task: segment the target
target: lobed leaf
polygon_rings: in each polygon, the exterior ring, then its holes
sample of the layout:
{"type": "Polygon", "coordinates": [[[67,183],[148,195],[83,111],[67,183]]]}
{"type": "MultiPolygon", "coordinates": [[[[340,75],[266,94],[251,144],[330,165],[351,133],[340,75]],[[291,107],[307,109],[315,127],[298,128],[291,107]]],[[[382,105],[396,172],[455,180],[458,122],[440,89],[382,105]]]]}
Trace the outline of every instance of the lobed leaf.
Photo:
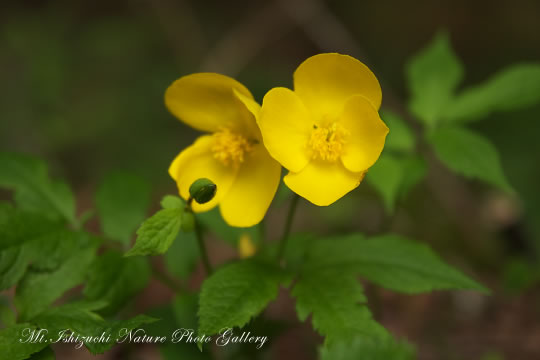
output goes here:
{"type": "MultiPolygon", "coordinates": [[[[87,271],[95,256],[96,248],[91,245],[77,249],[59,265],[59,267],[52,271],[30,270],[24,276],[16,289],[15,304],[19,312],[19,317],[24,320],[30,319],[42,312],[66,291],[83,282],[87,271]]],[[[85,233],[79,236],[86,237],[85,233]]]]}
{"type": "Polygon", "coordinates": [[[287,277],[280,268],[248,260],[231,264],[221,268],[203,282],[199,300],[199,327],[198,332],[208,336],[220,332],[223,328],[242,327],[253,317],[257,315],[266,307],[268,303],[276,298],[280,284],[287,280],[287,277]]]}
{"type": "Polygon", "coordinates": [[[33,330],[37,330],[37,327],[28,323],[20,323],[0,330],[0,350],[0,360],[19,360],[28,359],[32,354],[37,353],[49,345],[45,342],[41,343],[23,342],[19,341],[21,338],[26,339],[25,333],[27,334],[33,330]]]}
{"type": "Polygon", "coordinates": [[[396,341],[393,339],[377,340],[361,337],[356,337],[353,342],[339,342],[331,346],[326,346],[321,349],[320,356],[320,360],[356,360],[360,359],[373,360],[412,360],[416,359],[414,348],[409,344],[403,341],[396,341]]]}
{"type": "Polygon", "coordinates": [[[112,239],[128,244],[137,227],[142,223],[149,205],[150,197],[150,185],[145,181],[139,177],[128,173],[116,172],[108,175],[103,181],[96,194],[96,205],[100,219],[102,229],[105,235],[112,239]]]}
{"type": "Polygon", "coordinates": [[[508,192],[513,192],[512,188],[503,172],[498,153],[495,147],[486,138],[467,129],[459,127],[448,127],[438,129],[431,133],[427,140],[432,144],[437,156],[446,166],[457,173],[469,178],[475,178],[500,188],[508,192]]]}
{"type": "Polygon", "coordinates": [[[105,314],[113,314],[120,310],[138,293],[145,288],[150,278],[150,267],[146,258],[124,258],[121,253],[114,251],[108,251],[97,258],[88,271],[88,280],[83,292],[84,296],[89,300],[99,300],[107,302],[108,306],[100,311],[105,314]]]}
{"type": "Polygon", "coordinates": [[[340,269],[344,272],[351,272],[391,290],[407,293],[417,293],[448,289],[467,289],[476,290],[487,293],[487,289],[475,281],[470,279],[454,268],[446,264],[427,246],[397,235],[385,235],[366,239],[360,234],[319,240],[313,244],[308,254],[309,258],[307,267],[312,269],[325,268],[333,268],[340,269]]]}
{"type": "Polygon", "coordinates": [[[348,342],[358,336],[370,338],[385,338],[387,334],[385,329],[374,320],[365,304],[366,300],[361,285],[352,273],[344,273],[339,269],[326,268],[312,271],[307,271],[301,274],[291,293],[296,299],[296,307],[298,316],[301,321],[305,321],[310,314],[312,314],[312,325],[322,335],[326,337],[325,343],[330,344],[341,341],[348,342]]]}
{"type": "Polygon", "coordinates": [[[529,106],[540,102],[540,64],[534,64],[524,64],[514,65],[495,74],[484,83],[464,90],[452,101],[444,115],[446,121],[455,123],[460,122],[469,122],[482,119],[495,112],[515,110],[529,106]]]}
{"type": "Polygon", "coordinates": [[[62,182],[50,180],[47,174],[47,166],[41,161],[29,156],[0,152],[0,187],[4,187],[15,191],[15,199],[20,208],[37,212],[50,214],[54,217],[61,217],[72,223],[76,223],[75,216],[75,203],[73,194],[67,185],[62,182]]]}
{"type": "Polygon", "coordinates": [[[409,107],[412,113],[420,119],[426,125],[430,127],[434,126],[441,118],[451,102],[455,90],[463,78],[463,69],[459,60],[452,50],[447,34],[443,33],[438,33],[429,45],[413,57],[406,66],[406,72],[411,98],[409,102],[409,107]]]}

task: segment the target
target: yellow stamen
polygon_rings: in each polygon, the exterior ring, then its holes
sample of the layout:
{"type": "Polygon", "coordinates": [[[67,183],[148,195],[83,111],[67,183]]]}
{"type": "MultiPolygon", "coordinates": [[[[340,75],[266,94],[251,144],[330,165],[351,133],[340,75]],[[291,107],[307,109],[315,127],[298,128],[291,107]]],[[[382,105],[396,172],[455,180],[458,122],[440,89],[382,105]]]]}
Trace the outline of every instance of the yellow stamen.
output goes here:
{"type": "Polygon", "coordinates": [[[334,122],[329,127],[319,127],[314,125],[309,142],[309,148],[312,150],[312,159],[321,159],[327,161],[336,161],[341,156],[346,139],[349,134],[349,132],[339,124],[334,122]]]}
{"type": "Polygon", "coordinates": [[[213,134],[214,144],[212,147],[213,156],[227,166],[238,167],[244,160],[246,154],[253,150],[253,142],[251,142],[243,136],[239,134],[231,132],[229,129],[223,129],[213,134]]]}

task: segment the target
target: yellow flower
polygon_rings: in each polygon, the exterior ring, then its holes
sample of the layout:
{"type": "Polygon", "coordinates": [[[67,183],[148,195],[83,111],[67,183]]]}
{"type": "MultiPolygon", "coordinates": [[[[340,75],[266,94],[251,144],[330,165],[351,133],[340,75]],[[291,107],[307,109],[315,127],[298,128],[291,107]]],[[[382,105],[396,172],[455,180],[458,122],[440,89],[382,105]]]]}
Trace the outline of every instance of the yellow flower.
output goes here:
{"type": "Polygon", "coordinates": [[[383,148],[388,129],[379,117],[378,112],[382,98],[380,85],[373,73],[361,62],[349,56],[332,53],[317,55],[309,58],[300,65],[294,74],[294,91],[284,88],[274,88],[265,95],[258,123],[262,134],[264,143],[269,153],[289,171],[283,180],[290,189],[316,205],[323,206],[331,204],[358,186],[369,168],[376,162],[383,148]]]}
{"type": "Polygon", "coordinates": [[[181,197],[188,199],[190,185],[199,178],[207,178],[218,186],[214,199],[204,204],[193,203],[193,211],[198,212],[210,210],[219,204],[221,214],[229,225],[241,227],[253,226],[262,220],[276,192],[280,179],[281,167],[268,153],[262,143],[262,138],[254,117],[259,114],[260,107],[254,100],[248,89],[234,79],[216,73],[198,73],[183,77],[175,81],[165,92],[165,103],[170,112],[191,127],[212,134],[202,135],[190,146],[182,151],[174,160],[169,169],[170,176],[176,181],[181,197]]]}

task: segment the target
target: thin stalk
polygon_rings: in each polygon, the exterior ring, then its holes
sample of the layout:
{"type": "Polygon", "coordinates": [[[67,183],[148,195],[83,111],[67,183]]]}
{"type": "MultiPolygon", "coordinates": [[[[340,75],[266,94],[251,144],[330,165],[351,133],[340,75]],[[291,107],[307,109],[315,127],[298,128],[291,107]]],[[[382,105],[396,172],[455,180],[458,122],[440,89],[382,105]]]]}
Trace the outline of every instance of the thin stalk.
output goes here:
{"type": "Polygon", "coordinates": [[[162,283],[168,287],[174,292],[177,293],[186,291],[184,290],[182,286],[173,279],[169,274],[165,272],[161,269],[157,267],[153,267],[152,269],[154,277],[162,283]]]}
{"type": "Polygon", "coordinates": [[[211,275],[213,271],[213,269],[208,257],[207,249],[206,248],[203,237],[202,230],[199,223],[195,217],[195,233],[199,247],[203,264],[204,267],[207,274],[207,275],[211,275]]]}
{"type": "Polygon", "coordinates": [[[279,245],[276,258],[278,263],[280,263],[285,253],[285,251],[292,225],[298,202],[300,197],[296,194],[294,194],[293,198],[292,198],[287,216],[285,225],[284,229],[279,245]]]}

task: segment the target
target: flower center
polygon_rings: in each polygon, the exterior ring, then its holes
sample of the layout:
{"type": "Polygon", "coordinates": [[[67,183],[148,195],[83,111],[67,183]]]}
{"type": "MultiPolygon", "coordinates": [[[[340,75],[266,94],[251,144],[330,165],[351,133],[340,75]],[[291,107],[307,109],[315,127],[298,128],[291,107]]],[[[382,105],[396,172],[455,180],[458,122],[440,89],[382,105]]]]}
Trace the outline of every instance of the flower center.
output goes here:
{"type": "Polygon", "coordinates": [[[340,157],[349,132],[339,124],[334,122],[327,127],[321,127],[314,125],[309,142],[309,146],[311,150],[311,155],[313,159],[319,159],[327,161],[335,161],[340,157]]]}
{"type": "Polygon", "coordinates": [[[251,152],[255,142],[250,140],[239,134],[231,132],[229,129],[223,129],[213,134],[214,143],[212,147],[213,156],[227,166],[238,167],[244,160],[245,154],[251,152]]]}

